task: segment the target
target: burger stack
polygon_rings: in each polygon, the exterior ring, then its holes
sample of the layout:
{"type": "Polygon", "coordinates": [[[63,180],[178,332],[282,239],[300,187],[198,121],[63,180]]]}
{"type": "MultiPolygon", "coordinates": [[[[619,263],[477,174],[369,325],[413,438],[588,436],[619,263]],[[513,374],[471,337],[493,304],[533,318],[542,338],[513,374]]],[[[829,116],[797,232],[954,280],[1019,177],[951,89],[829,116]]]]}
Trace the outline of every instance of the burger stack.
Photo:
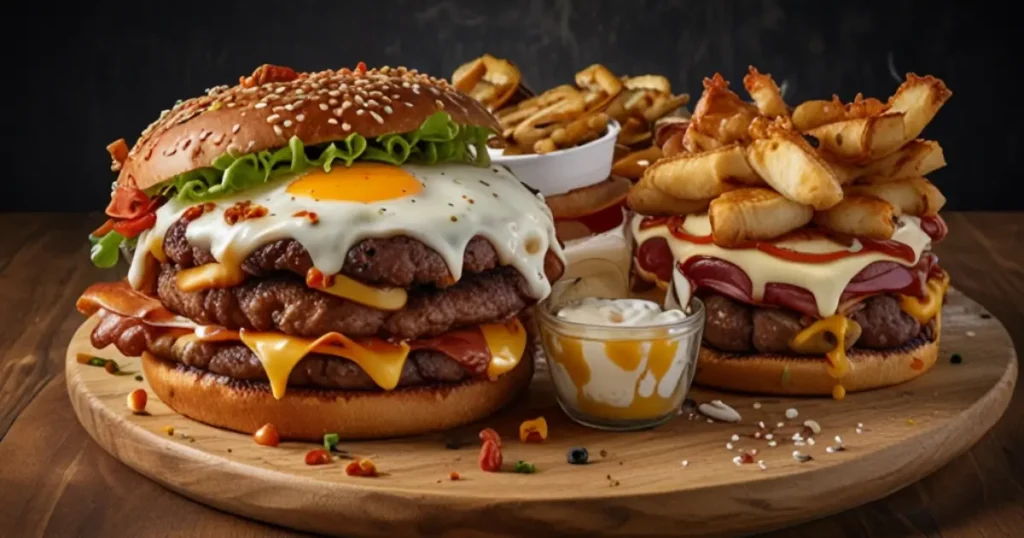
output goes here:
{"type": "Polygon", "coordinates": [[[771,394],[830,394],[841,399],[848,390],[862,390],[904,382],[927,371],[936,360],[941,324],[941,306],[949,281],[930,248],[948,232],[939,214],[946,198],[924,176],[946,165],[939,143],[918,137],[952,94],[939,78],[910,74],[886,102],[858,95],[848,104],[836,98],[788,107],[773,79],[751,67],[743,83],[753,102],[742,100],[719,74],[704,81],[704,91],[690,120],[661,135],[663,158],[652,164],[629,193],[628,204],[635,213],[630,226],[636,243],[634,270],[642,280],[670,289],[684,305],[694,296],[703,301],[707,319],[695,382],[719,388],[771,394]]]}

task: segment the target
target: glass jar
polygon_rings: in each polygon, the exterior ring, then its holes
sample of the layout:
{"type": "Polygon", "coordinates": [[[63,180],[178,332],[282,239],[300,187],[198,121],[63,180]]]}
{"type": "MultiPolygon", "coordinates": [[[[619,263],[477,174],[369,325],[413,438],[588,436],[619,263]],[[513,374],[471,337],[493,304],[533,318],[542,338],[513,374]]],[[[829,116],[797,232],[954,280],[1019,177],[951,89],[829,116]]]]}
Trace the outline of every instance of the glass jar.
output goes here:
{"type": "Polygon", "coordinates": [[[683,319],[657,325],[635,326],[580,323],[558,318],[557,311],[575,301],[552,303],[549,298],[537,306],[537,322],[545,357],[560,407],[577,423],[600,429],[624,431],[649,428],[661,424],[675,416],[686,397],[693,378],[705,321],[705,307],[698,298],[692,298],[683,319]]]}

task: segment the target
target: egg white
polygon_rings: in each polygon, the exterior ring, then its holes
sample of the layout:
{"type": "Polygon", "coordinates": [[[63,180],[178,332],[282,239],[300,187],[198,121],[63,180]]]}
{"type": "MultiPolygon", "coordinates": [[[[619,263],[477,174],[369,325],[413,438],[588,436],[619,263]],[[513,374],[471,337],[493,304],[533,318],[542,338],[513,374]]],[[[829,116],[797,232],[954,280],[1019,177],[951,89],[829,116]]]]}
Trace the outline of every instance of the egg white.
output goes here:
{"type": "MultiPolygon", "coordinates": [[[[217,262],[236,265],[261,246],[281,239],[295,239],[308,251],[316,268],[325,274],[337,274],[343,267],[348,250],[363,239],[406,236],[420,241],[441,254],[454,280],[461,279],[464,252],[469,240],[478,235],[488,240],[496,250],[501,264],[515,267],[527,281],[529,293],[536,299],[546,297],[552,289],[544,273],[544,257],[550,248],[564,263],[564,257],[555,235],[552,215],[541,196],[531,193],[505,167],[495,166],[484,168],[464,164],[404,165],[400,167],[423,184],[423,190],[415,195],[368,203],[311,198],[286,192],[287,186],[305,174],[277,178],[268,184],[213,201],[214,207],[189,224],[185,235],[192,245],[208,248],[217,262]],[[224,217],[225,211],[237,203],[246,201],[268,208],[265,216],[229,224],[224,217]],[[294,214],[302,211],[317,213],[318,222],[294,214]]],[[[128,280],[137,288],[141,286],[144,245],[161,244],[167,230],[193,203],[171,200],[159,209],[155,226],[139,239],[140,252],[133,261],[128,280]]]]}

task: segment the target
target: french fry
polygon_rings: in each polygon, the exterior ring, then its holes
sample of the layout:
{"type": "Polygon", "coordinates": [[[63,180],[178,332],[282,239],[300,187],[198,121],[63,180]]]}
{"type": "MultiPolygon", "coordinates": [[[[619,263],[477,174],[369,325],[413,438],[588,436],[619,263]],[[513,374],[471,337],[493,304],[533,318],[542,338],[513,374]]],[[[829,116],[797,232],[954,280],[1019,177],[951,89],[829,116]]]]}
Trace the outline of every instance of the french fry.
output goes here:
{"type": "Polygon", "coordinates": [[[662,157],[662,150],[655,146],[631,153],[615,161],[612,166],[611,174],[624,177],[634,180],[639,179],[650,165],[662,157]]]}
{"type": "Polygon", "coordinates": [[[586,99],[588,112],[602,110],[623,90],[623,83],[602,64],[594,64],[577,73],[575,79],[576,84],[592,97],[586,99]]]}
{"type": "Polygon", "coordinates": [[[813,217],[813,222],[820,227],[838,233],[880,240],[890,239],[895,230],[895,217],[899,214],[899,210],[893,207],[890,203],[875,197],[852,194],[847,196],[838,204],[825,211],[816,212],[813,217]]]}
{"type": "Polygon", "coordinates": [[[820,100],[813,100],[802,103],[793,110],[792,119],[794,126],[801,131],[807,131],[820,126],[845,119],[845,110],[843,104],[836,95],[833,95],[832,101],[820,100]]]}
{"type": "Polygon", "coordinates": [[[651,165],[644,173],[643,178],[656,188],[674,197],[689,200],[700,200],[712,198],[736,187],[734,182],[755,183],[759,181],[758,177],[747,163],[743,148],[738,143],[716,150],[695,154],[682,154],[660,160],[651,165]]]}
{"type": "Polygon", "coordinates": [[[817,210],[823,210],[838,204],[844,195],[836,175],[832,169],[799,134],[773,126],[768,128],[769,138],[756,140],[749,145],[746,154],[750,166],[765,182],[790,200],[813,207],[817,210]]]}
{"type": "Polygon", "coordinates": [[[621,126],[617,141],[622,144],[629,146],[634,146],[649,141],[653,135],[650,129],[643,120],[630,117],[621,126]]]}
{"type": "Polygon", "coordinates": [[[638,214],[650,216],[671,216],[702,212],[707,209],[711,200],[707,199],[701,200],[687,200],[674,197],[656,188],[647,181],[641,180],[631,188],[627,197],[627,206],[638,214]]]}
{"type": "Polygon", "coordinates": [[[906,80],[889,100],[888,105],[888,112],[902,113],[905,125],[903,143],[916,139],[952,94],[942,81],[932,76],[920,77],[911,73],[907,75],[906,80]]]}
{"type": "Polygon", "coordinates": [[[671,94],[671,85],[668,79],[661,75],[655,75],[650,74],[631,77],[627,77],[624,83],[625,88],[632,90],[648,89],[656,91],[663,94],[671,94]]]}
{"type": "Polygon", "coordinates": [[[809,206],[795,202],[770,189],[755,187],[750,187],[729,191],[711,201],[708,213],[712,228],[712,236],[716,245],[727,247],[736,247],[750,241],[772,239],[804,226],[813,218],[814,210],[809,206]]]}
{"type": "Polygon", "coordinates": [[[568,98],[551,104],[539,110],[516,126],[512,133],[512,137],[518,143],[524,146],[531,146],[538,141],[550,135],[557,127],[556,123],[565,121],[575,118],[584,111],[585,104],[581,98],[568,98]]]}
{"type": "Polygon", "coordinates": [[[902,147],[896,152],[856,170],[854,179],[864,178],[862,182],[873,183],[878,183],[916,177],[924,176],[945,166],[944,152],[938,142],[918,139],[910,142],[902,147]]]}
{"type": "Polygon", "coordinates": [[[462,65],[454,73],[452,79],[455,87],[481,102],[492,112],[498,109],[510,99],[516,93],[521,81],[521,73],[517,67],[509,61],[497,58],[488,53],[480,58],[462,65]]]}
{"type": "Polygon", "coordinates": [[[745,88],[752,98],[761,114],[768,117],[788,116],[788,108],[783,99],[780,90],[770,75],[762,74],[753,66],[748,66],[748,74],[744,77],[743,82],[745,88]]]}
{"type": "Polygon", "coordinates": [[[904,214],[916,216],[936,216],[946,202],[945,198],[933,184],[923,177],[918,177],[894,182],[879,183],[870,185],[857,185],[849,187],[846,192],[850,195],[874,197],[885,201],[904,214]]]}
{"type": "Polygon", "coordinates": [[[692,121],[686,129],[682,142],[683,146],[689,153],[697,153],[719,149],[726,145],[715,138],[702,133],[692,121]]]}
{"type": "Polygon", "coordinates": [[[723,145],[738,141],[745,141],[748,137],[748,125],[758,114],[757,106],[744,101],[735,93],[729,89],[729,83],[717,72],[713,77],[703,79],[704,90],[695,107],[691,121],[696,131],[716,140],[723,145]]]}
{"type": "Polygon", "coordinates": [[[904,142],[905,135],[904,126],[904,114],[900,112],[888,112],[882,115],[844,120],[820,126],[806,132],[819,141],[820,149],[836,157],[839,161],[862,165],[896,151],[904,142]]]}

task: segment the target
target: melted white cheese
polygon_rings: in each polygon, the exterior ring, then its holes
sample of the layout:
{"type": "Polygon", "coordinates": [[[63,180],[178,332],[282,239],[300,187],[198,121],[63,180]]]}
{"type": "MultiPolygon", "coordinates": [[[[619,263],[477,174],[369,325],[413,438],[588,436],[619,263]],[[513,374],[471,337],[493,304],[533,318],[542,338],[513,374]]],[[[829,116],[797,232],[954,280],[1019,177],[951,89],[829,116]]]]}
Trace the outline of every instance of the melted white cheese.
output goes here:
{"type": "MultiPolygon", "coordinates": [[[[822,263],[804,263],[780,259],[755,248],[723,248],[712,243],[698,244],[677,238],[663,225],[640,230],[641,216],[634,216],[630,224],[637,246],[652,238],[659,237],[666,239],[676,264],[682,264],[691,257],[700,256],[714,257],[737,265],[751,279],[753,300],[761,301],[767,283],[788,284],[809,290],[814,295],[820,317],[829,317],[837,312],[842,293],[853,277],[870,264],[879,261],[891,261],[908,267],[916,265],[922,253],[931,247],[931,238],[920,228],[920,219],[910,216],[899,216],[892,241],[906,245],[913,250],[914,260],[910,262],[900,258],[876,252],[869,252],[822,263]]],[[[840,251],[859,252],[863,248],[859,242],[847,245],[824,238],[780,241],[777,246],[804,253],[824,253],[840,251]]],[[[683,230],[695,236],[707,236],[712,232],[707,214],[687,215],[683,224],[683,230]]],[[[690,290],[677,281],[675,288],[681,304],[689,304],[690,290]]]]}
{"type": "MultiPolygon", "coordinates": [[[[507,169],[497,166],[483,168],[461,164],[405,165],[401,167],[424,185],[423,191],[415,195],[368,203],[311,198],[286,193],[287,185],[302,176],[281,177],[266,185],[213,201],[215,207],[190,223],[185,234],[191,244],[209,249],[218,262],[237,265],[260,246],[282,239],[295,239],[309,252],[315,268],[328,275],[340,272],[350,248],[364,239],[406,236],[419,240],[440,254],[455,281],[461,277],[465,247],[477,234],[488,240],[498,253],[500,264],[515,267],[527,281],[529,293],[538,300],[550,294],[550,285],[544,273],[544,258],[550,248],[564,263],[564,256],[556,238],[552,215],[543,198],[530,192],[507,169]],[[229,224],[225,220],[224,211],[237,203],[247,201],[266,207],[268,215],[229,224]],[[319,222],[293,215],[301,211],[316,212],[319,222]]],[[[147,235],[162,242],[168,228],[193,204],[172,200],[159,209],[155,226],[147,235]]],[[[129,273],[131,284],[137,288],[142,283],[141,256],[136,256],[129,273]]]]}

